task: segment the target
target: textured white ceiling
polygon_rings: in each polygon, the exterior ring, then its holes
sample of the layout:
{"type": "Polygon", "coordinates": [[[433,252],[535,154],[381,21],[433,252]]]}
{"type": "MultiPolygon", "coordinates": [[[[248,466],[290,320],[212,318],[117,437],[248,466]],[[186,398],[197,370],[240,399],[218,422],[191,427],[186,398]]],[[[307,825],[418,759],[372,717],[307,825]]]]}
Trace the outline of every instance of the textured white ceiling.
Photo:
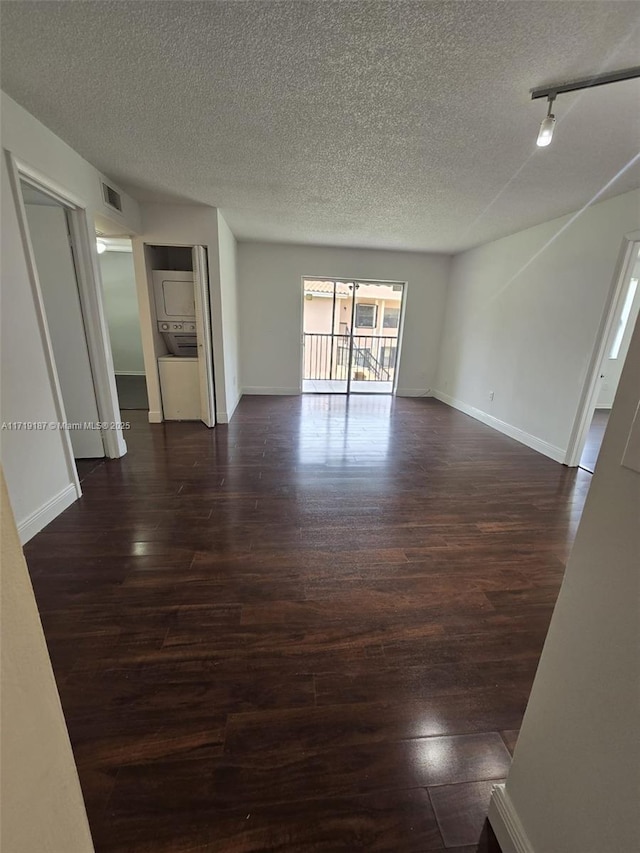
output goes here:
{"type": "MultiPolygon", "coordinates": [[[[529,88],[637,64],[640,59],[640,5],[636,2],[555,2],[471,0],[456,2],[268,2],[145,2],[2,2],[2,88],[94,164],[142,200],[190,200],[220,207],[238,238],[453,252],[579,208],[611,180],[640,149],[640,82],[632,81],[558,98],[556,138],[548,149],[537,150],[534,142],[546,103],[530,101],[529,88]]],[[[606,197],[640,185],[638,164],[609,186],[606,197]]]]}

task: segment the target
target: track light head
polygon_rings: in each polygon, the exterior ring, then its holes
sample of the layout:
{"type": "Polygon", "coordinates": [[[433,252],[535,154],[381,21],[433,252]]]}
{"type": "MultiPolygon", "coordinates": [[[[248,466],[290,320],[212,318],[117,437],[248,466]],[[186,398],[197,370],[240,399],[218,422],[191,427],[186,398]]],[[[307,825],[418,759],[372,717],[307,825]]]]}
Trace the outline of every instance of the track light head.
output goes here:
{"type": "Polygon", "coordinates": [[[554,114],[548,114],[543,120],[541,124],[536,143],[538,147],[546,147],[551,143],[556,120],[554,114]]]}
{"type": "Polygon", "coordinates": [[[541,123],[536,143],[538,147],[546,147],[551,143],[556,120],[551,111],[556,95],[554,91],[548,95],[548,107],[546,116],[541,123]]]}

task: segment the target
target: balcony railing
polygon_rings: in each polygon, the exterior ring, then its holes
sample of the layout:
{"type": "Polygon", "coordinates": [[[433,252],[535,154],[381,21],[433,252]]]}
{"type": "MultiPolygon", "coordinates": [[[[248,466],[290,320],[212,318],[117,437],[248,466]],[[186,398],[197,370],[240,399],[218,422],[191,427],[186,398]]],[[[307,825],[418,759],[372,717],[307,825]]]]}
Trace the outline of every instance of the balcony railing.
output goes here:
{"type": "Polygon", "coordinates": [[[351,343],[351,336],[347,334],[336,334],[304,333],[304,380],[344,380],[348,379],[349,363],[351,356],[351,380],[376,382],[393,380],[395,371],[397,350],[397,336],[361,335],[354,335],[351,343]]]}

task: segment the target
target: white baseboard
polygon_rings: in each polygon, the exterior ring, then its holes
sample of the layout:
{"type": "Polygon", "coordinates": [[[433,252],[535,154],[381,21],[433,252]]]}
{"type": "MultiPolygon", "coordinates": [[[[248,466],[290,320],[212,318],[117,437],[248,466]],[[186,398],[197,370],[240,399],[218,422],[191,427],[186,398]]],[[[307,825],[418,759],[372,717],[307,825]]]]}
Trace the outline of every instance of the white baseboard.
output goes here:
{"type": "Polygon", "coordinates": [[[494,786],[490,803],[488,818],[503,853],[534,853],[534,849],[529,841],[518,815],[503,783],[494,786]]]}
{"type": "Polygon", "coordinates": [[[435,398],[510,437],[552,459],[557,462],[564,463],[566,456],[566,450],[553,445],[531,434],[497,418],[473,406],[469,405],[438,390],[431,392],[435,398]]]}
{"type": "Polygon", "coordinates": [[[80,497],[81,492],[77,491],[75,484],[71,483],[55,495],[39,508],[18,524],[18,529],[21,545],[27,542],[61,513],[80,497]]]}
{"type": "Polygon", "coordinates": [[[285,387],[248,386],[244,388],[242,392],[243,395],[292,395],[299,396],[301,392],[300,388],[285,387]]]}
{"type": "Polygon", "coordinates": [[[224,424],[228,424],[231,420],[235,411],[240,400],[242,395],[239,395],[237,399],[233,405],[230,412],[224,411],[220,411],[216,413],[216,419],[218,423],[224,424]]]}
{"type": "Polygon", "coordinates": [[[405,397],[428,397],[432,396],[430,389],[421,389],[401,388],[397,388],[396,392],[396,396],[405,397]]]}
{"type": "Polygon", "coordinates": [[[230,422],[237,407],[242,397],[242,392],[238,392],[238,394],[233,404],[230,408],[230,411],[221,414],[226,415],[226,420],[221,420],[221,422],[226,423],[230,422]]]}
{"type": "Polygon", "coordinates": [[[148,423],[162,423],[163,421],[162,412],[158,411],[152,411],[150,410],[148,414],[148,423]]]}

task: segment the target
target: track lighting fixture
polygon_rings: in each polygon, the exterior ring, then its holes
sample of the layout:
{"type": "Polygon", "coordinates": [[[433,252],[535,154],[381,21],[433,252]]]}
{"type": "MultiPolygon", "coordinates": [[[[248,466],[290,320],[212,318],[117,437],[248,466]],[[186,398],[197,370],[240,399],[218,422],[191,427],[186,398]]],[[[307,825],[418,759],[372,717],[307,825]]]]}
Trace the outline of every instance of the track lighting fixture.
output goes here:
{"type": "Polygon", "coordinates": [[[556,120],[554,115],[551,112],[552,106],[555,99],[555,95],[548,95],[548,108],[546,116],[541,123],[536,143],[538,147],[546,147],[551,143],[556,120]]]}
{"type": "Polygon", "coordinates": [[[551,111],[553,103],[557,96],[562,93],[576,91],[640,77],[640,66],[597,75],[571,82],[538,88],[531,90],[531,99],[547,98],[548,102],[547,114],[541,123],[537,139],[537,147],[547,147],[552,140],[556,120],[551,111]]]}

